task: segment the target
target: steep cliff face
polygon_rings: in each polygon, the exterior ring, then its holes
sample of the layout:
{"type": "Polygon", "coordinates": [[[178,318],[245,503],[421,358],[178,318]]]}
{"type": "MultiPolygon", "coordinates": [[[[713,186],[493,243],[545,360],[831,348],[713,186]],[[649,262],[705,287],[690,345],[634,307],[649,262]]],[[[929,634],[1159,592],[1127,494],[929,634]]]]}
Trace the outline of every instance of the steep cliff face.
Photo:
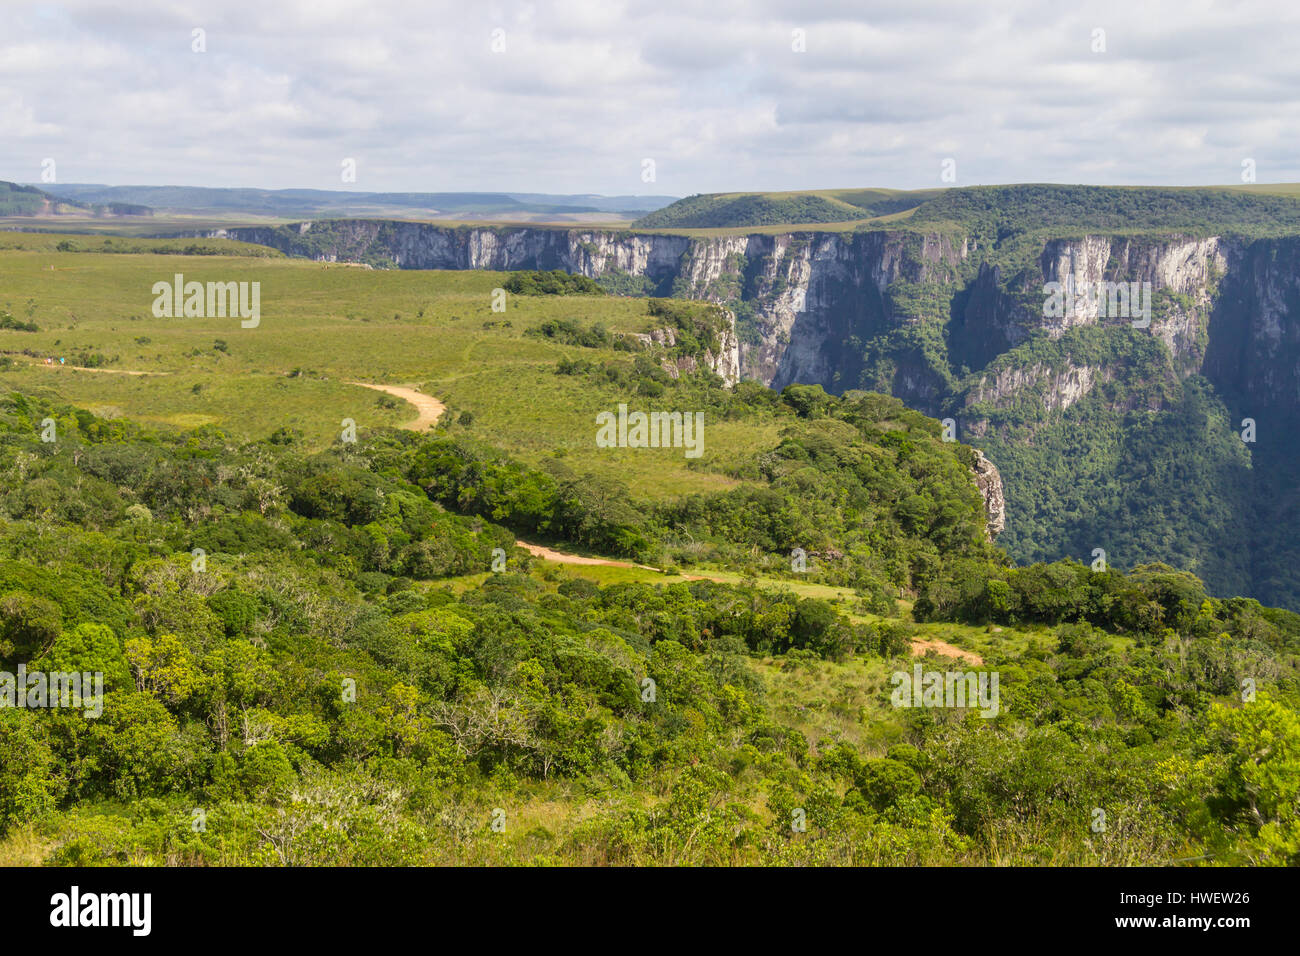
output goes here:
{"type": "Polygon", "coordinates": [[[1300,605],[1300,561],[1269,569],[1269,548],[1258,545],[1300,520],[1300,464],[1288,436],[1300,413],[1300,238],[1253,239],[1168,233],[1061,235],[963,234],[960,229],[796,232],[698,237],[641,232],[525,227],[446,227],[416,223],[343,220],[269,229],[233,229],[224,235],[278,247],[288,254],[429,269],[560,269],[604,281],[623,292],[710,300],[734,312],[735,322],[718,355],[703,357],[728,382],[745,376],[775,387],[818,383],[834,393],[859,388],[890,393],[929,415],[957,419],[961,440],[977,442],[997,463],[1007,487],[996,521],[1007,528],[1002,541],[1019,560],[1087,555],[1098,537],[1117,540],[1120,562],[1165,561],[1203,573],[1213,588],[1300,605]],[[1228,565],[1212,551],[1260,552],[1254,566],[1228,565]],[[1252,418],[1261,438],[1248,446],[1226,429],[1252,418]],[[1145,490],[1128,498],[1113,472],[1124,469],[1145,490]],[[1172,453],[1175,464],[1144,470],[1143,460],[1172,453]],[[1178,461],[1199,460],[1203,475],[1179,475],[1178,461]],[[1210,500],[1203,515],[1182,506],[1198,494],[1210,500]],[[1053,308],[1049,289],[1069,292],[1053,308]]]}
{"type": "Polygon", "coordinates": [[[641,281],[641,291],[711,300],[735,309],[744,317],[711,365],[724,379],[753,378],[778,389],[792,383],[820,384],[835,393],[859,386],[889,392],[931,415],[987,402],[998,407],[1029,390],[1040,395],[1044,411],[1065,411],[1115,374],[1106,364],[1072,358],[989,369],[989,364],[1037,336],[1059,341],[1074,329],[1130,327],[1133,315],[1118,315],[1103,286],[1136,284],[1132,312],[1150,295],[1150,335],[1162,342],[1179,377],[1203,372],[1228,392],[1264,406],[1300,400],[1300,377],[1293,359],[1299,352],[1300,240],[1090,236],[1044,240],[1028,264],[997,261],[997,251],[972,238],[910,232],[800,232],[704,237],[532,227],[448,227],[395,221],[331,220],[278,228],[238,228],[212,233],[280,248],[287,253],[330,261],[384,261],[409,269],[560,269],[594,278],[619,276],[641,281]],[[1076,295],[1055,315],[1045,306],[1047,283],[1081,291],[1104,288],[1100,296],[1076,295]]]}
{"type": "Polygon", "coordinates": [[[413,222],[344,219],[307,222],[285,227],[242,227],[218,230],[208,234],[272,246],[288,254],[328,261],[379,259],[405,269],[482,269],[486,270],[557,269],[593,277],[617,272],[660,279],[676,277],[691,241],[684,237],[536,227],[447,227],[413,222]]]}
{"type": "Polygon", "coordinates": [[[973,470],[976,484],[984,500],[986,516],[986,529],[990,541],[1004,530],[1006,526],[1005,494],[1001,476],[999,470],[980,450],[976,448],[976,460],[973,470]]]}
{"type": "MultiPolygon", "coordinates": [[[[1132,298],[1151,296],[1161,304],[1160,315],[1152,321],[1151,329],[1187,369],[1195,368],[1203,356],[1203,342],[1197,342],[1206,326],[1214,292],[1214,279],[1229,270],[1229,257],[1239,257],[1238,245],[1219,238],[1161,241],[1090,237],[1074,240],[1056,240],[1046,243],[1041,259],[1044,282],[1068,283],[1071,288],[1107,292],[1106,284],[1138,285],[1132,298]]],[[[1076,296],[1075,307],[1060,318],[1045,317],[1042,327],[1055,338],[1071,327],[1132,321],[1138,303],[1129,301],[1127,314],[1115,314],[1116,297],[1108,294],[1076,296]]]]}
{"type": "MultiPolygon", "coordinates": [[[[643,280],[642,291],[742,305],[749,320],[739,344],[739,373],[779,388],[793,382],[819,382],[840,390],[852,386],[842,356],[844,339],[882,333],[897,325],[919,324],[923,316],[900,311],[887,292],[897,283],[948,282],[955,278],[954,265],[968,254],[966,242],[955,247],[948,238],[902,232],[757,234],[699,238],[660,234],[526,227],[446,227],[417,223],[365,220],[330,220],[278,228],[254,227],[219,230],[206,234],[268,245],[292,255],[322,260],[386,262],[409,269],[558,269],[595,278],[621,276],[643,280]]],[[[935,395],[934,384],[921,368],[902,363],[897,375],[900,394],[935,395]]]]}
{"type": "Polygon", "coordinates": [[[1209,320],[1204,372],[1246,415],[1267,416],[1280,428],[1290,427],[1300,415],[1300,237],[1254,242],[1234,250],[1209,320]]]}

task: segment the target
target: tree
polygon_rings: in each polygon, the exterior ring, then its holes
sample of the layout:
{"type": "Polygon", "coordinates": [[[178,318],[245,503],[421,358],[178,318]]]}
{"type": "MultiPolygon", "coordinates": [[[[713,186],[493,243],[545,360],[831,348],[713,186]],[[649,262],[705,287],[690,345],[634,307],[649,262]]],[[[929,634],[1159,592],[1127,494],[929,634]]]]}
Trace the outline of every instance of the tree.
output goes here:
{"type": "Polygon", "coordinates": [[[1209,710],[1205,746],[1212,752],[1223,756],[1213,783],[1215,793],[1209,804],[1214,815],[1229,826],[1245,824],[1253,835],[1246,841],[1253,855],[1261,862],[1289,865],[1300,863],[1300,717],[1279,702],[1263,697],[1235,709],[1216,704],[1209,710]]]}
{"type": "Polygon", "coordinates": [[[248,748],[241,756],[237,776],[244,793],[254,801],[274,804],[286,798],[298,777],[279,743],[274,741],[267,741],[248,748]]]}
{"type": "Polygon", "coordinates": [[[7,662],[29,663],[38,659],[52,647],[62,630],[62,616],[57,606],[47,600],[19,590],[0,597],[0,658],[7,662]]]}
{"type": "Polygon", "coordinates": [[[858,788],[870,805],[878,811],[883,811],[905,797],[920,793],[921,781],[917,773],[906,764],[894,759],[867,760],[863,765],[857,782],[858,788]]]}
{"type": "Polygon", "coordinates": [[[102,624],[85,622],[62,634],[55,641],[44,662],[47,670],[55,672],[103,673],[106,690],[119,690],[131,687],[131,676],[121,643],[111,629],[102,624]]]}
{"type": "Polygon", "coordinates": [[[60,764],[41,730],[36,715],[31,712],[7,709],[0,710],[0,767],[5,768],[0,775],[0,834],[5,833],[12,824],[32,820],[41,814],[52,810],[67,786],[59,770],[60,764]]]}

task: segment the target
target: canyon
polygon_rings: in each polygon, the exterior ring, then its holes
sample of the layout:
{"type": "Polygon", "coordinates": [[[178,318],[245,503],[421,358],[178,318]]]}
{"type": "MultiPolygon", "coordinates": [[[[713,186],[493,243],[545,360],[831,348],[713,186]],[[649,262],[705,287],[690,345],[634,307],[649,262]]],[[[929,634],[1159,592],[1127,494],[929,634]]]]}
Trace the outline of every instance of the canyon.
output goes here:
{"type": "Polygon", "coordinates": [[[1126,566],[1158,561],[1196,572],[1213,586],[1284,604],[1300,604],[1300,575],[1278,559],[1280,532],[1300,513],[1291,433],[1300,400],[1300,236],[1199,235],[1185,229],[1001,237],[937,226],[847,231],[808,229],[703,234],[520,226],[446,226],[428,223],[358,219],[303,222],[291,226],[235,228],[206,233],[270,246],[292,256],[410,269],[559,270],[595,278],[615,293],[707,299],[732,311],[735,335],[707,364],[729,381],[747,377],[779,390],[790,384],[816,384],[835,394],[859,388],[889,393],[927,414],[956,420],[961,440],[977,446],[1001,474],[997,523],[1008,528],[999,542],[1020,561],[1083,556],[1106,543],[1126,566]],[[1056,315],[1044,306],[1047,284],[1150,283],[1155,304],[1149,328],[1134,329],[1128,317],[1110,315],[1103,300],[1056,315]],[[1170,443],[1199,463],[1198,476],[1144,473],[1151,442],[1170,443]],[[1170,535],[1140,531],[1191,520],[1184,499],[1189,492],[1208,501],[1206,512],[1172,550],[1160,542],[1170,535]],[[1249,446],[1236,435],[1244,417],[1258,422],[1260,438],[1249,446]],[[1069,452],[1078,431],[1088,431],[1086,443],[1069,452]]]}

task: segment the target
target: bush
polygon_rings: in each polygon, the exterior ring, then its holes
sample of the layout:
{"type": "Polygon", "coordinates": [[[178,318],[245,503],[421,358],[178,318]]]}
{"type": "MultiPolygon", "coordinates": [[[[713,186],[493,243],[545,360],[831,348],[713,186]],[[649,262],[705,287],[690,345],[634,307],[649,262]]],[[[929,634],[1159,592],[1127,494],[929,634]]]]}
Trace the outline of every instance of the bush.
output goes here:
{"type": "Polygon", "coordinates": [[[512,273],[503,286],[507,292],[523,295],[605,295],[605,291],[596,281],[580,275],[572,275],[559,270],[547,272],[532,270],[512,273]]]}

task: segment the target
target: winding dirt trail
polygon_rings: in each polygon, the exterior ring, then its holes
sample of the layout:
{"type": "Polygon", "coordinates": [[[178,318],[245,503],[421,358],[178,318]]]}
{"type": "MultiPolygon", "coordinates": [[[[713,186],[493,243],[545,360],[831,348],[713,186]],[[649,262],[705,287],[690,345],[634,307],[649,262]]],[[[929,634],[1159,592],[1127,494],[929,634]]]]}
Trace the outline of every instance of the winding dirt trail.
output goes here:
{"type": "Polygon", "coordinates": [[[417,409],[418,417],[412,421],[400,426],[404,429],[423,432],[437,422],[446,409],[441,401],[416,389],[401,386],[354,382],[349,382],[349,384],[383,392],[406,401],[417,409]]]}
{"type": "MultiPolygon", "coordinates": [[[[404,400],[416,408],[418,417],[400,427],[411,430],[423,431],[437,422],[446,409],[444,403],[413,388],[360,382],[348,382],[348,384],[383,392],[404,400]]],[[[39,360],[28,358],[29,364],[37,368],[82,371],[95,373],[134,376],[168,376],[172,372],[120,369],[96,367],[97,368],[54,363],[48,365],[39,360]]]]}
{"type": "MultiPolygon", "coordinates": [[[[417,418],[400,426],[405,429],[423,432],[438,421],[447,408],[436,398],[409,387],[358,382],[349,382],[349,384],[385,393],[406,401],[417,409],[417,418]]],[[[562,564],[632,568],[664,573],[662,569],[627,561],[570,554],[517,539],[515,544],[537,557],[562,564]]],[[[980,656],[938,639],[914,639],[911,648],[912,656],[921,656],[931,651],[941,655],[966,661],[977,666],[984,664],[980,656]]],[[[140,376],[167,375],[167,372],[158,372],[54,365],[49,367],[39,362],[32,362],[36,367],[65,368],[91,372],[140,376]]],[[[709,580],[726,583],[727,579],[710,575],[678,574],[686,580],[709,580]]]]}
{"type": "MultiPolygon", "coordinates": [[[[515,544],[537,557],[558,563],[574,565],[595,565],[628,568],[638,568],[662,573],[662,569],[621,560],[589,557],[564,553],[556,550],[517,539],[515,544]]],[[[937,638],[913,639],[910,650],[912,656],[919,657],[932,651],[940,655],[962,660],[976,666],[983,666],[983,659],[977,655],[937,638]]],[[[728,579],[706,575],[680,575],[688,580],[709,580],[726,583],[728,579]]]]}
{"type": "MultiPolygon", "coordinates": [[[[596,565],[627,568],[636,568],[663,573],[662,569],[621,560],[589,557],[564,553],[539,545],[534,544],[517,539],[515,545],[524,549],[534,556],[559,563],[578,565],[596,565]]],[[[697,576],[681,575],[695,580],[703,579],[697,576]]]]}
{"type": "Polygon", "coordinates": [[[980,656],[969,651],[964,650],[942,640],[931,638],[929,639],[914,639],[911,646],[911,656],[923,656],[931,650],[940,655],[960,659],[976,666],[982,666],[984,662],[980,656]]]}
{"type": "MultiPolygon", "coordinates": [[[[418,413],[415,419],[401,426],[405,429],[423,432],[436,423],[446,410],[445,405],[436,398],[409,387],[359,382],[352,381],[348,384],[386,393],[403,400],[415,407],[418,413]]],[[[632,568],[664,573],[663,569],[627,561],[570,554],[517,539],[515,544],[537,557],[562,564],[632,568]]],[[[912,656],[921,656],[931,651],[945,656],[963,660],[977,666],[984,664],[980,656],[935,638],[913,640],[911,647],[912,656]]],[[[55,365],[49,366],[33,361],[36,367],[65,368],[91,372],[142,376],[167,375],[167,372],[157,372],[55,365]]],[[[685,580],[709,580],[727,584],[727,579],[709,575],[679,574],[685,580]]]]}

